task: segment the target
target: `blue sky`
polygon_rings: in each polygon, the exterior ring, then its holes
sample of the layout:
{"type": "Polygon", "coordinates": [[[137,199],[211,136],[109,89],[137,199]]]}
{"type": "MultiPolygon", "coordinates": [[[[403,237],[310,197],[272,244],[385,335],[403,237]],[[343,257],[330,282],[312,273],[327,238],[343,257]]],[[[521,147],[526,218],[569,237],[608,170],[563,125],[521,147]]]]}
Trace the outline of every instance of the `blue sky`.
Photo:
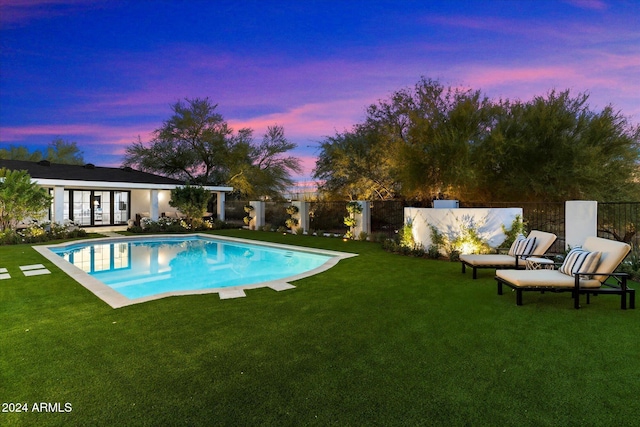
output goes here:
{"type": "Polygon", "coordinates": [[[306,171],[296,179],[307,180],[314,165],[318,141],[363,120],[366,107],[396,90],[415,85],[422,75],[452,86],[478,89],[491,98],[528,99],[555,89],[590,93],[589,106],[596,111],[609,104],[640,124],[640,2],[635,0],[361,1],[210,1],[187,0],[159,1],[0,0],[0,146],[23,145],[40,149],[56,138],[77,142],[86,161],[105,166],[120,166],[125,148],[140,137],[143,141],[171,115],[170,105],[183,98],[208,97],[234,129],[252,127],[258,140],[269,125],[283,125],[287,137],[299,146],[293,154],[301,158],[306,171]]]}

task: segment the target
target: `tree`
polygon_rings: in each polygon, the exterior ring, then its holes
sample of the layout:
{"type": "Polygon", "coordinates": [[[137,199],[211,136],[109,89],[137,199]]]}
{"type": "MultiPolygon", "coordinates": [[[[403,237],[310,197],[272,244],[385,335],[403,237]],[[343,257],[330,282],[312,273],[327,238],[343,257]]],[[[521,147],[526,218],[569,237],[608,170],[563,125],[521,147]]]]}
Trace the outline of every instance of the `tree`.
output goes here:
{"type": "Polygon", "coordinates": [[[423,78],[413,88],[396,91],[388,100],[383,100],[368,107],[365,123],[354,126],[354,131],[336,135],[323,141],[313,177],[322,181],[320,189],[351,198],[392,198],[397,196],[428,201],[440,197],[460,197],[474,187],[475,177],[470,156],[471,147],[483,138],[492,119],[491,103],[477,91],[446,88],[436,81],[423,78]]]}
{"type": "Polygon", "coordinates": [[[314,178],[320,181],[319,190],[336,198],[352,200],[361,199],[372,200],[376,199],[383,200],[393,199],[397,195],[398,185],[391,173],[391,159],[375,130],[358,124],[352,131],[346,131],[327,138],[321,142],[320,151],[314,171],[314,178]]]}
{"type": "Polygon", "coordinates": [[[13,229],[21,221],[30,217],[38,217],[50,206],[52,198],[46,190],[31,182],[31,178],[26,171],[10,170],[3,168],[0,171],[0,231],[4,231],[8,229],[13,229]]]}
{"type": "Polygon", "coordinates": [[[426,202],[442,197],[474,201],[562,201],[570,199],[593,199],[601,201],[632,201],[640,199],[640,127],[632,125],[621,113],[608,106],[599,112],[592,111],[587,104],[588,95],[571,96],[570,91],[559,92],[553,91],[526,102],[505,100],[491,101],[478,91],[448,88],[435,81],[423,78],[413,88],[396,91],[391,97],[368,107],[365,123],[354,126],[354,131],[338,134],[323,141],[314,173],[315,178],[321,180],[320,189],[340,198],[379,198],[377,188],[390,189],[383,195],[390,197],[399,196],[426,202]]]}
{"type": "Polygon", "coordinates": [[[473,148],[474,167],[478,172],[478,190],[483,199],[515,201],[562,201],[572,199],[592,199],[602,201],[630,201],[640,199],[640,183],[638,179],[638,163],[640,159],[640,129],[631,125],[620,113],[615,113],[610,106],[597,113],[590,110],[587,103],[589,95],[583,94],[573,97],[568,90],[561,92],[552,91],[545,97],[539,96],[528,102],[503,102],[502,112],[487,138],[473,148]]]}
{"type": "Polygon", "coordinates": [[[41,160],[47,160],[52,163],[63,164],[71,164],[80,165],[84,164],[82,152],[78,147],[76,142],[70,142],[57,138],[50,142],[45,151],[37,150],[31,152],[28,147],[22,146],[15,146],[11,145],[8,149],[0,149],[0,159],[13,160],[19,160],[37,162],[41,160]]]}
{"type": "Polygon", "coordinates": [[[72,142],[66,141],[60,138],[56,138],[48,146],[44,155],[44,159],[49,161],[52,163],[65,164],[82,165],[84,164],[83,153],[78,147],[76,142],[72,142]]]}
{"type": "Polygon", "coordinates": [[[201,220],[206,211],[208,202],[211,197],[210,192],[200,186],[192,186],[188,184],[182,187],[177,187],[171,190],[171,200],[169,201],[169,205],[176,208],[181,212],[186,215],[188,222],[192,224],[201,220]]]}
{"type": "Polygon", "coordinates": [[[38,151],[31,152],[28,147],[24,146],[18,146],[10,145],[8,149],[0,148],[0,159],[9,160],[17,160],[37,162],[42,160],[42,153],[38,151]]]}
{"type": "Polygon", "coordinates": [[[244,195],[250,197],[265,195],[276,195],[291,183],[290,172],[300,172],[299,161],[292,157],[281,157],[285,153],[297,146],[284,138],[284,131],[282,127],[276,126],[269,128],[261,145],[255,145],[253,141],[253,130],[245,127],[234,133],[222,116],[216,112],[217,104],[212,104],[208,98],[201,99],[197,98],[178,102],[172,106],[173,114],[162,126],[155,131],[153,139],[146,145],[140,139],[131,146],[126,148],[124,166],[133,166],[146,171],[160,174],[202,185],[231,185],[244,195]]]}
{"type": "Polygon", "coordinates": [[[394,144],[396,156],[394,164],[403,197],[427,201],[441,197],[459,199],[474,189],[476,177],[472,164],[471,149],[482,141],[492,120],[493,111],[490,101],[478,91],[446,88],[437,82],[423,78],[415,87],[412,93],[407,93],[394,97],[394,101],[404,99],[407,128],[394,144]]]}
{"type": "Polygon", "coordinates": [[[242,188],[242,192],[251,196],[257,196],[264,195],[272,197],[276,197],[286,192],[294,183],[290,176],[291,172],[301,173],[300,159],[290,156],[281,155],[295,148],[296,144],[289,141],[285,138],[283,127],[277,125],[268,127],[260,144],[256,146],[251,146],[249,157],[249,167],[246,181],[247,185],[242,188]]]}

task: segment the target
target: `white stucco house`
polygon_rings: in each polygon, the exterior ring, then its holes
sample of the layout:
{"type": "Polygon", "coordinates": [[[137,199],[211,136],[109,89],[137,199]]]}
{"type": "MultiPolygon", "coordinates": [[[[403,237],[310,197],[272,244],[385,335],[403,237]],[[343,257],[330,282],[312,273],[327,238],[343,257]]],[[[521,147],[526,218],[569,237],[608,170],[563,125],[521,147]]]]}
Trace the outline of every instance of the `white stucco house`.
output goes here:
{"type": "MultiPolygon", "coordinates": [[[[117,229],[125,229],[130,221],[145,215],[155,221],[165,214],[173,213],[177,210],[169,205],[171,189],[185,185],[184,182],[128,168],[99,167],[92,164],[78,165],[55,164],[48,161],[35,162],[0,159],[0,167],[12,170],[25,170],[38,185],[49,190],[53,198],[48,220],[59,223],[70,220],[84,228],[117,229]]],[[[225,194],[232,191],[233,187],[221,186],[206,186],[205,188],[216,195],[215,216],[224,221],[225,194]]]]}

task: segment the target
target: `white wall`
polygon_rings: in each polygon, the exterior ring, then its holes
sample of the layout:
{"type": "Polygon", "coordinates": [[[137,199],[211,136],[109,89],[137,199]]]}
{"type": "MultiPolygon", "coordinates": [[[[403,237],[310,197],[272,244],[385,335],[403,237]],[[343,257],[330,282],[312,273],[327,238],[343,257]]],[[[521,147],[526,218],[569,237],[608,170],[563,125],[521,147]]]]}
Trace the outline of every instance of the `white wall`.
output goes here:
{"type": "Polygon", "coordinates": [[[508,230],[518,214],[522,217],[522,208],[471,208],[449,209],[415,208],[404,208],[404,215],[405,223],[412,221],[412,233],[416,243],[421,243],[426,250],[432,245],[430,224],[435,226],[439,232],[448,235],[451,241],[458,235],[463,225],[472,226],[477,230],[482,238],[493,248],[497,247],[507,238],[502,229],[503,224],[508,230]]]}
{"type": "MultiPolygon", "coordinates": [[[[151,212],[151,190],[131,190],[131,218],[135,219],[136,214],[143,212],[151,212]]],[[[171,196],[170,190],[158,190],[158,211],[160,216],[164,212],[174,212],[177,210],[170,206],[169,203],[171,196]]]]}
{"type": "Polygon", "coordinates": [[[590,236],[597,236],[597,214],[598,210],[596,201],[565,201],[565,249],[572,247],[581,246],[585,239],[590,236]]]}

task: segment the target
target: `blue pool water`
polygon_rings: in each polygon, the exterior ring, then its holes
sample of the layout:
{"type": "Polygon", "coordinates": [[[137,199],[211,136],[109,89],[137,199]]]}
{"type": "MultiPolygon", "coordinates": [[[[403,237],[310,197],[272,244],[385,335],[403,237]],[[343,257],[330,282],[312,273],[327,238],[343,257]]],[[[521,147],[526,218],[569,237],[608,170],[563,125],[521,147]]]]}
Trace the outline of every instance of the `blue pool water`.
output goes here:
{"type": "Polygon", "coordinates": [[[128,298],[134,299],[166,293],[248,285],[287,278],[311,271],[325,264],[333,256],[248,243],[224,240],[199,236],[152,237],[144,240],[134,239],[122,239],[103,242],[80,243],[59,247],[49,247],[53,252],[128,298]]]}

